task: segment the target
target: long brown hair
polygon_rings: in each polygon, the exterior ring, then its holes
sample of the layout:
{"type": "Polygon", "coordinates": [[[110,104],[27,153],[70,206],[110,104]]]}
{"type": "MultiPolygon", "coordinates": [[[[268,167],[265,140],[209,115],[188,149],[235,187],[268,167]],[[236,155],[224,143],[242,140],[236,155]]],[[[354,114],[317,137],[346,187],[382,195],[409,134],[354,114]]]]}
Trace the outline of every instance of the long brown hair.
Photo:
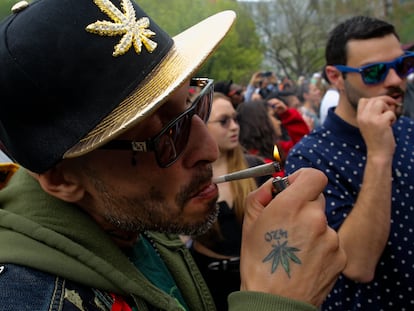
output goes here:
{"type": "MultiPolygon", "coordinates": [[[[249,193],[258,187],[254,178],[249,178],[233,181],[232,181],[230,185],[234,200],[233,203],[233,209],[237,219],[241,224],[243,220],[245,205],[245,199],[249,193]]],[[[239,144],[237,147],[231,150],[227,151],[227,159],[228,173],[245,169],[249,166],[245,157],[243,147],[239,144]]],[[[213,225],[212,228],[202,235],[195,238],[197,240],[201,242],[204,246],[210,247],[216,241],[222,239],[221,231],[217,220],[213,225]]],[[[231,101],[228,97],[220,93],[215,93],[212,99],[223,98],[231,101]]]]}
{"type": "MultiPolygon", "coordinates": [[[[241,224],[244,214],[244,203],[245,199],[249,193],[257,188],[256,182],[252,177],[247,179],[242,179],[231,182],[231,188],[234,195],[234,205],[233,207],[237,218],[241,224]]],[[[234,149],[229,152],[228,159],[228,168],[229,172],[232,172],[248,168],[247,162],[244,156],[244,152],[240,144],[234,149]]]]}
{"type": "MultiPolygon", "coordinates": [[[[244,214],[244,201],[247,196],[247,194],[256,189],[257,187],[255,180],[251,178],[232,181],[231,184],[231,189],[234,196],[234,202],[233,206],[236,216],[241,224],[244,214]]],[[[244,155],[244,150],[240,143],[237,147],[227,152],[228,166],[228,173],[248,168],[248,164],[244,155]]],[[[231,103],[231,99],[227,96],[222,93],[214,92],[213,101],[220,98],[227,100],[231,103]]]]}

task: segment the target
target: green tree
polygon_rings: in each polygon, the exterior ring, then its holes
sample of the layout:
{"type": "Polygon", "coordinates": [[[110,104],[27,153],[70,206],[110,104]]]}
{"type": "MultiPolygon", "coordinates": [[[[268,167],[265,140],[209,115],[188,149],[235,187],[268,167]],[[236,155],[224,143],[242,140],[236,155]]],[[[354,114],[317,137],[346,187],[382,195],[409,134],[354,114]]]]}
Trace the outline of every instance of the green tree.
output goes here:
{"type": "Polygon", "coordinates": [[[414,23],[413,6],[413,0],[407,0],[403,3],[395,1],[373,0],[369,1],[351,0],[268,0],[256,2],[246,2],[253,19],[256,23],[258,31],[264,47],[265,55],[265,64],[278,73],[297,77],[302,74],[308,74],[321,70],[324,63],[324,51],[329,32],[332,28],[345,19],[354,15],[367,15],[385,19],[395,25],[403,43],[414,41],[412,31],[414,23]]]}
{"type": "MultiPolygon", "coordinates": [[[[206,76],[211,77],[217,80],[225,80],[232,79],[236,82],[241,83],[247,83],[250,78],[251,73],[255,71],[260,67],[263,60],[263,50],[253,21],[249,13],[236,0],[141,0],[135,1],[165,30],[172,36],[195,24],[205,18],[217,12],[229,9],[236,11],[238,18],[233,28],[214,54],[210,57],[208,61],[198,73],[199,76],[206,76]]],[[[19,0],[0,0],[0,18],[10,14],[10,8],[19,0]]],[[[93,1],[91,0],[81,0],[84,1],[93,1]]]]}
{"type": "Polygon", "coordinates": [[[231,0],[217,0],[213,1],[199,0],[170,0],[161,2],[169,5],[160,5],[160,1],[146,0],[140,0],[139,4],[148,14],[172,36],[195,24],[205,18],[211,15],[221,11],[230,9],[236,11],[238,17],[234,26],[223,42],[198,73],[199,76],[206,76],[211,77],[217,80],[227,80],[232,79],[238,83],[247,83],[252,73],[260,68],[263,58],[263,49],[256,31],[255,25],[248,12],[237,1],[231,0]]]}
{"type": "Polygon", "coordinates": [[[396,7],[389,15],[389,19],[395,26],[400,37],[401,43],[410,43],[414,42],[414,30],[413,32],[414,26],[414,0],[409,1],[403,6],[396,7]]]}
{"type": "Polygon", "coordinates": [[[330,21],[321,19],[316,8],[311,6],[311,1],[295,0],[270,0],[257,3],[248,3],[264,46],[266,62],[270,70],[275,71],[280,75],[287,75],[293,77],[297,77],[302,74],[320,70],[322,68],[324,43],[326,40],[327,33],[326,26],[330,21]]]}

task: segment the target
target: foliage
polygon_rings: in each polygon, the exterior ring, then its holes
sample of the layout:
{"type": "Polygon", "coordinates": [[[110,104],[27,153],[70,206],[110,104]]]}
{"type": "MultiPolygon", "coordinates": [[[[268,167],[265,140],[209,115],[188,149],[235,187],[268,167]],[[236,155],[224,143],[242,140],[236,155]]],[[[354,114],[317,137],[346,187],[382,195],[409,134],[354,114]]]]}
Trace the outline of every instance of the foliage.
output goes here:
{"type": "Polygon", "coordinates": [[[407,4],[403,7],[399,7],[394,10],[391,14],[389,19],[395,26],[400,37],[402,43],[414,43],[414,34],[413,30],[414,20],[414,1],[410,1],[412,2],[407,4]]]}
{"type": "Polygon", "coordinates": [[[211,77],[217,80],[227,80],[232,79],[238,83],[247,83],[250,78],[251,73],[255,71],[260,67],[263,60],[263,56],[262,47],[253,22],[249,14],[241,7],[237,1],[229,0],[218,0],[214,1],[198,0],[168,0],[168,5],[160,5],[159,2],[151,0],[140,0],[139,5],[164,28],[170,35],[174,35],[195,24],[205,18],[213,14],[221,11],[230,9],[236,11],[238,17],[235,25],[219,47],[199,72],[198,75],[211,77]]]}
{"type": "MultiPolygon", "coordinates": [[[[412,31],[414,24],[414,0],[393,1],[375,0],[368,1],[352,0],[272,0],[248,2],[233,0],[134,0],[172,36],[217,12],[228,9],[236,11],[238,17],[234,26],[223,42],[197,75],[211,77],[217,80],[224,80],[233,79],[236,83],[247,84],[252,73],[261,70],[269,70],[274,71],[280,75],[288,75],[295,79],[302,74],[310,74],[321,69],[324,63],[324,48],[329,31],[338,23],[352,15],[360,14],[380,17],[394,24],[403,43],[414,42],[414,35],[412,31]]],[[[0,0],[0,19],[9,14],[11,6],[19,0],[0,0]]]]}
{"type": "Polygon", "coordinates": [[[389,1],[379,0],[373,0],[365,2],[358,0],[268,0],[267,1],[251,2],[246,3],[252,13],[252,17],[255,21],[264,46],[265,60],[270,67],[280,75],[289,75],[296,79],[299,75],[312,73],[322,69],[324,62],[324,48],[330,30],[341,21],[354,15],[367,15],[384,19],[394,24],[401,37],[403,43],[414,41],[412,31],[414,23],[413,6],[413,0],[406,0],[404,5],[395,1],[391,5],[389,1]]]}
{"type": "MultiPolygon", "coordinates": [[[[202,67],[197,75],[211,77],[217,80],[225,80],[232,79],[236,82],[241,83],[247,83],[250,78],[251,72],[256,71],[260,66],[263,60],[262,46],[256,32],[255,25],[250,16],[238,2],[234,0],[162,0],[156,1],[152,0],[136,0],[137,3],[170,35],[174,35],[195,24],[207,17],[220,11],[230,9],[235,10],[238,16],[237,22],[217,50],[210,58],[203,68],[202,67]]],[[[17,0],[1,0],[0,5],[0,18],[10,13],[10,9],[17,0]]]]}
{"type": "Polygon", "coordinates": [[[0,7],[0,20],[4,19],[3,18],[11,13],[11,7],[18,1],[14,0],[1,0],[0,7]]]}
{"type": "Polygon", "coordinates": [[[321,18],[316,9],[309,4],[309,1],[297,0],[274,0],[248,5],[253,6],[251,10],[254,16],[258,30],[262,39],[265,43],[265,54],[270,67],[280,75],[297,76],[306,73],[321,70],[323,62],[323,50],[326,39],[327,33],[326,29],[328,21],[321,18]]]}

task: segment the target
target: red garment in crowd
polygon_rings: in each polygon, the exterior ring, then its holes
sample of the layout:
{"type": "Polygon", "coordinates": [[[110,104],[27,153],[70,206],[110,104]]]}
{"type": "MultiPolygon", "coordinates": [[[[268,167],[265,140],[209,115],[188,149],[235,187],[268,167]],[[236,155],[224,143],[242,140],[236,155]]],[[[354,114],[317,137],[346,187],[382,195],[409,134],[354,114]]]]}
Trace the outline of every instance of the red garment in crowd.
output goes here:
{"type": "Polygon", "coordinates": [[[304,136],[310,132],[309,128],[302,116],[298,110],[293,108],[289,108],[288,110],[281,114],[279,116],[282,126],[287,132],[290,139],[286,141],[284,140],[280,140],[276,143],[278,143],[278,147],[282,148],[282,150],[286,157],[288,153],[293,146],[304,136]]]}
{"type": "MultiPolygon", "coordinates": [[[[309,128],[302,116],[298,110],[293,108],[289,108],[288,110],[278,116],[281,122],[282,127],[286,130],[290,140],[278,140],[276,144],[279,150],[279,153],[282,160],[281,166],[283,171],[274,173],[272,177],[278,177],[276,176],[285,177],[283,166],[288,153],[293,146],[304,136],[310,132],[309,128]]],[[[268,158],[261,156],[265,163],[275,162],[275,159],[268,158]]],[[[255,149],[251,149],[253,150],[248,150],[249,153],[260,156],[259,151],[255,149]]]]}

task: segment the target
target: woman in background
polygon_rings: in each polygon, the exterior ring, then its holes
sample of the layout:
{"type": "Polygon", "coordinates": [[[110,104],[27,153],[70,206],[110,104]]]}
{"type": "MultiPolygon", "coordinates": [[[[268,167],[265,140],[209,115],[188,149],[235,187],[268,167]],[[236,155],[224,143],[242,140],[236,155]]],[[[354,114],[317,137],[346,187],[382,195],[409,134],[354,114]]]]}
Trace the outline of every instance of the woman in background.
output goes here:
{"type": "MultiPolygon", "coordinates": [[[[240,128],[240,144],[250,153],[262,157],[265,162],[272,162],[280,159],[280,163],[283,170],[285,160],[290,149],[295,144],[305,135],[309,133],[309,129],[301,115],[295,108],[289,108],[286,101],[281,97],[274,96],[268,100],[242,103],[238,108],[238,116],[240,128]],[[277,147],[279,159],[275,159],[274,150],[275,146],[277,147]]],[[[274,174],[274,176],[284,176],[284,171],[274,174]]]]}
{"type": "MultiPolygon", "coordinates": [[[[252,101],[250,102],[245,102],[238,106],[238,118],[240,129],[240,143],[248,153],[262,158],[265,163],[272,162],[276,160],[274,156],[274,147],[277,146],[280,159],[282,162],[285,158],[285,156],[282,149],[276,145],[281,133],[281,128],[273,122],[268,114],[267,109],[264,105],[264,101],[252,101]]],[[[272,176],[284,176],[284,172],[277,172],[272,176]]]]}
{"type": "MultiPolygon", "coordinates": [[[[210,289],[218,311],[227,310],[227,297],[231,292],[240,290],[239,260],[241,244],[242,221],[244,213],[244,201],[248,193],[257,188],[256,182],[261,183],[252,178],[218,184],[219,194],[218,202],[219,208],[218,220],[208,232],[200,236],[193,237],[191,248],[194,258],[210,289]]],[[[229,98],[221,93],[214,93],[211,115],[207,124],[209,131],[216,140],[219,148],[219,157],[213,164],[213,175],[218,176],[265,163],[256,157],[245,154],[239,142],[239,127],[237,119],[237,114],[229,98]]]]}

